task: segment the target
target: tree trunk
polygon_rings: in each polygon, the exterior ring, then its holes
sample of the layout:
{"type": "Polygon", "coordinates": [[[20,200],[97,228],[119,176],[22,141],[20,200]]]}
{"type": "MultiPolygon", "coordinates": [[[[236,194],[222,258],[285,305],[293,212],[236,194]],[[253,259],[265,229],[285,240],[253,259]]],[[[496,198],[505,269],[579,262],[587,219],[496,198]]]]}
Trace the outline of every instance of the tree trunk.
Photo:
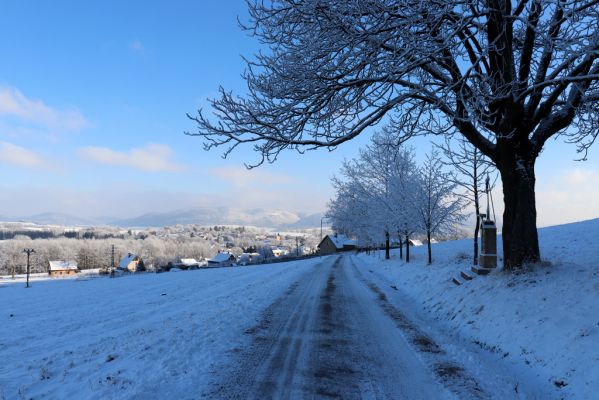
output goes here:
{"type": "Polygon", "coordinates": [[[475,184],[474,188],[475,208],[476,222],[475,220],[474,243],[474,248],[473,265],[478,265],[478,251],[479,253],[478,244],[478,239],[480,223],[480,210],[478,192],[478,183],[475,177],[474,185],[475,184]]]}
{"type": "Polygon", "coordinates": [[[389,233],[387,230],[385,233],[385,258],[386,260],[390,259],[390,242],[389,233]]]}
{"type": "Polygon", "coordinates": [[[432,264],[432,258],[431,239],[431,235],[430,230],[427,230],[427,238],[428,256],[428,263],[429,265],[432,264]]]}
{"type": "Polygon", "coordinates": [[[528,160],[517,159],[516,155],[516,161],[512,163],[499,163],[498,167],[502,178],[505,210],[504,210],[502,231],[504,266],[505,270],[513,270],[521,267],[527,263],[534,263],[540,261],[540,255],[536,222],[536,213],[534,159],[528,160]]]}
{"type": "Polygon", "coordinates": [[[409,235],[406,235],[406,262],[410,262],[410,254],[409,250],[410,246],[409,239],[409,235]]]}
{"type": "Polygon", "coordinates": [[[402,238],[400,233],[398,233],[399,243],[400,259],[403,260],[403,243],[402,238]]]}

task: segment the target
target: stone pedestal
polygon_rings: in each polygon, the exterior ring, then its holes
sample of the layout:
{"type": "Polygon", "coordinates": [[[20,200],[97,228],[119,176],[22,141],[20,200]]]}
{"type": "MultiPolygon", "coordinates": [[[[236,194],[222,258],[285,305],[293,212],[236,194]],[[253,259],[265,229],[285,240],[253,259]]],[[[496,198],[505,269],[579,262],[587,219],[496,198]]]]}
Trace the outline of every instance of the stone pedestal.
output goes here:
{"type": "Polygon", "coordinates": [[[491,220],[487,220],[483,218],[480,223],[481,241],[481,248],[479,256],[479,266],[483,268],[495,268],[497,265],[497,231],[495,222],[491,220]]]}

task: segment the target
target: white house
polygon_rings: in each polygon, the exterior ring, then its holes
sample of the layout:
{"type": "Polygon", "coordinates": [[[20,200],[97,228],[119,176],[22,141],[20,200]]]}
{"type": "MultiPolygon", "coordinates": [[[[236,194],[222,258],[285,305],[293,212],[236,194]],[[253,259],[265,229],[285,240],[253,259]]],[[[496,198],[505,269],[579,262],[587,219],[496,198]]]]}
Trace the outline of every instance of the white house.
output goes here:
{"type": "Polygon", "coordinates": [[[145,271],[145,266],[143,260],[137,255],[133,253],[127,253],[120,261],[118,269],[131,272],[136,272],[145,271]]]}
{"type": "MultiPolygon", "coordinates": [[[[409,239],[410,245],[411,246],[415,247],[422,246],[423,244],[421,240],[415,239],[409,239]]],[[[430,242],[433,243],[435,242],[430,242]]]]}
{"type": "Polygon", "coordinates": [[[226,252],[218,252],[213,258],[208,260],[208,266],[211,267],[222,267],[229,266],[234,265],[232,264],[236,262],[236,259],[234,255],[230,253],[226,252]]]}
{"type": "Polygon", "coordinates": [[[257,253],[242,253],[239,258],[239,263],[242,265],[253,264],[261,262],[263,258],[261,254],[257,253]]]}
{"type": "Polygon", "coordinates": [[[289,251],[287,249],[279,248],[274,248],[273,247],[272,252],[275,257],[279,257],[288,255],[289,251]]]}
{"type": "Polygon", "coordinates": [[[196,259],[192,258],[183,258],[181,259],[180,260],[180,264],[183,269],[195,269],[199,268],[200,264],[196,259]]]}
{"type": "Polygon", "coordinates": [[[355,249],[356,245],[355,241],[341,234],[337,234],[333,235],[326,235],[323,239],[318,246],[319,252],[321,254],[330,254],[335,253],[341,251],[346,251],[355,249]]]}
{"type": "Polygon", "coordinates": [[[75,261],[49,261],[49,268],[48,272],[50,276],[56,276],[73,275],[79,272],[78,266],[75,261]]]}

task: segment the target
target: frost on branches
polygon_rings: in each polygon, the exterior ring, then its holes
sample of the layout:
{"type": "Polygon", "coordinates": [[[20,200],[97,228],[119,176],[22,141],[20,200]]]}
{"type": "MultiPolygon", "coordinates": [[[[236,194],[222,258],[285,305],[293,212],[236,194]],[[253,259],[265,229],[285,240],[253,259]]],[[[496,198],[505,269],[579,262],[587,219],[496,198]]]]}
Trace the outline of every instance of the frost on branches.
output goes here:
{"type": "Polygon", "coordinates": [[[443,165],[437,152],[433,150],[427,157],[421,169],[416,166],[412,152],[390,142],[392,136],[385,131],[374,135],[371,143],[361,150],[358,158],[344,162],[338,177],[333,178],[333,184],[336,190],[336,196],[329,204],[327,215],[335,230],[357,238],[360,246],[373,247],[385,242],[386,258],[389,259],[390,238],[392,234],[399,239],[400,255],[403,259],[403,243],[406,243],[406,261],[409,261],[409,240],[412,235],[417,234],[427,236],[429,263],[432,262],[431,240],[434,235],[445,235],[455,232],[457,228],[464,220],[462,199],[454,194],[457,185],[450,180],[450,175],[442,170],[443,165]]]}
{"type": "Polygon", "coordinates": [[[456,228],[464,222],[465,218],[463,213],[464,203],[461,197],[455,195],[457,185],[451,178],[452,174],[443,171],[443,164],[437,150],[432,150],[426,157],[424,164],[419,170],[419,182],[415,203],[418,213],[418,222],[421,229],[427,238],[428,256],[428,263],[432,264],[432,256],[431,241],[432,235],[454,233],[456,228]]]}
{"type": "Polygon", "coordinates": [[[275,161],[280,152],[287,149],[302,151],[321,147],[334,148],[384,120],[403,139],[418,135],[432,134],[462,137],[476,147],[496,165],[501,175],[505,206],[503,219],[504,263],[509,270],[540,259],[536,221],[535,190],[535,162],[548,138],[560,135],[568,142],[576,143],[583,158],[599,132],[599,3],[595,0],[491,0],[436,1],[376,0],[341,2],[314,0],[277,0],[266,2],[249,0],[250,20],[244,28],[264,44],[265,50],[248,61],[244,76],[248,91],[240,97],[222,88],[218,98],[212,100],[213,117],[200,112],[192,117],[207,149],[224,146],[225,155],[242,143],[251,144],[260,156],[254,165],[275,161]]]}

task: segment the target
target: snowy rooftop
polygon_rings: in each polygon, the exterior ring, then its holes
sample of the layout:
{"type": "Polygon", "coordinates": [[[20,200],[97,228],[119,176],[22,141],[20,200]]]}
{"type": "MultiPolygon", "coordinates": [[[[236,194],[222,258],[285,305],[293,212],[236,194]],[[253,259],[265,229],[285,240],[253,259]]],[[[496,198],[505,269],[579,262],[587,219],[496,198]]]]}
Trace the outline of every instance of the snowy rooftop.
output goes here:
{"type": "Polygon", "coordinates": [[[338,234],[336,235],[328,235],[329,239],[333,242],[334,246],[338,249],[342,249],[345,245],[349,245],[351,246],[356,245],[355,241],[342,234],[338,234]]]}
{"type": "Polygon", "coordinates": [[[49,261],[50,267],[50,271],[67,270],[77,270],[78,266],[76,262],[74,261],[49,261]]]}
{"type": "Polygon", "coordinates": [[[129,264],[133,261],[134,261],[137,256],[137,255],[133,253],[129,253],[121,259],[119,264],[119,268],[123,269],[127,268],[129,264]]]}
{"type": "Polygon", "coordinates": [[[193,258],[183,258],[180,260],[182,265],[191,266],[199,264],[197,260],[193,258]]]}
{"type": "Polygon", "coordinates": [[[219,252],[211,259],[208,261],[211,262],[218,263],[226,261],[230,259],[231,256],[232,258],[232,254],[219,252]]]}

